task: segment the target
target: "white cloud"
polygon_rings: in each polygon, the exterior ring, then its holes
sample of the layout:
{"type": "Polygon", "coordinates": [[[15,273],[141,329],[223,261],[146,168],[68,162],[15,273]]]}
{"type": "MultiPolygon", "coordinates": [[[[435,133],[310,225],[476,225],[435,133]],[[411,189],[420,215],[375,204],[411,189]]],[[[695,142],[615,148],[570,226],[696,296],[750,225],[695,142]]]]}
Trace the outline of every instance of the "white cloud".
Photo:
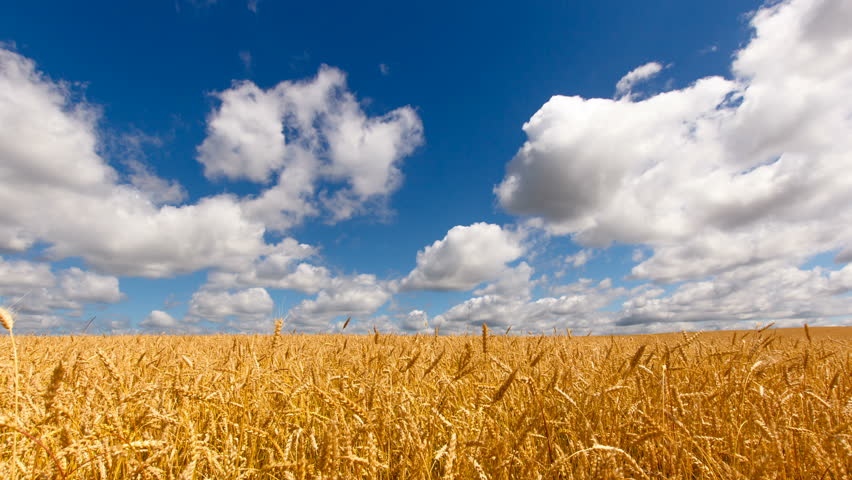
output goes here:
{"type": "Polygon", "coordinates": [[[190,301],[186,320],[193,321],[205,320],[215,322],[220,322],[230,318],[236,320],[255,321],[269,316],[274,308],[274,303],[265,288],[250,288],[232,293],[228,291],[216,291],[204,289],[195,292],[190,301]]]}
{"type": "Polygon", "coordinates": [[[358,212],[369,201],[384,197],[396,189],[401,183],[400,162],[422,143],[422,123],[412,107],[402,107],[380,117],[368,117],[347,87],[344,72],[324,65],[313,79],[299,82],[285,81],[265,91],[249,81],[235,83],[232,88],[216,94],[222,105],[208,117],[208,136],[198,148],[199,157],[208,178],[246,179],[263,184],[276,174],[278,183],[247,205],[249,213],[265,222],[270,228],[284,229],[319,211],[314,198],[320,180],[347,185],[325,195],[324,206],[331,207],[330,215],[334,221],[348,218],[358,212]]]}
{"type": "Polygon", "coordinates": [[[852,185],[852,59],[852,3],[836,0],[792,0],[761,9],[751,20],[755,35],[735,57],[732,80],[715,77],[702,78],[687,88],[665,92],[640,101],[554,96],[524,126],[528,139],[507,168],[505,179],[494,189],[502,206],[512,213],[537,217],[552,234],[571,234],[582,246],[605,247],[614,242],[652,246],[654,254],[632,270],[635,277],[670,282],[721,274],[740,267],[779,260],[794,266],[819,253],[848,249],[852,239],[852,185]]]}
{"type": "Polygon", "coordinates": [[[174,180],[164,179],[156,175],[152,167],[144,162],[148,148],[162,149],[165,143],[161,138],[138,131],[134,132],[105,138],[101,137],[97,140],[107,144],[104,149],[105,155],[116,159],[127,168],[127,179],[131,185],[141,192],[143,196],[156,205],[171,204],[178,204],[186,200],[187,192],[181,184],[174,180]]]}
{"type": "Polygon", "coordinates": [[[417,267],[401,282],[400,287],[404,290],[469,290],[484,282],[496,279],[507,268],[506,264],[520,257],[525,252],[521,234],[504,229],[497,225],[482,223],[476,223],[469,226],[457,226],[452,228],[442,240],[438,240],[417,253],[417,267]]]}
{"type": "Polygon", "coordinates": [[[157,205],[168,204],[178,204],[184,201],[187,197],[187,192],[179,182],[166,180],[159,177],[154,174],[149,167],[138,161],[132,161],[128,162],[131,172],[129,178],[131,184],[144,194],[153,203],[157,205]]]}
{"type": "Polygon", "coordinates": [[[496,281],[485,286],[484,288],[474,291],[474,295],[478,296],[493,295],[497,295],[507,298],[530,298],[532,289],[535,285],[536,281],[531,280],[534,270],[530,265],[523,261],[513,268],[507,268],[502,271],[496,281]]]}
{"type": "Polygon", "coordinates": [[[0,257],[0,295],[4,300],[3,305],[12,308],[16,313],[18,322],[15,327],[22,332],[44,331],[42,329],[69,326],[68,318],[80,317],[86,305],[119,303],[126,295],[120,291],[118,278],[85,271],[75,267],[54,272],[49,264],[19,260],[9,261],[0,257]]]}
{"type": "MultiPolygon", "coordinates": [[[[312,198],[318,177],[344,179],[350,186],[336,192],[355,201],[372,201],[398,186],[398,163],[421,139],[419,117],[407,106],[380,118],[367,118],[345,87],[343,72],[324,67],[315,79],[303,82],[285,82],[266,92],[249,83],[240,83],[219,95],[223,105],[210,118],[211,135],[199,149],[200,159],[207,163],[207,174],[263,180],[275,173],[278,182],[255,197],[213,196],[180,206],[167,205],[185,200],[185,191],[178,183],[158,178],[136,158],[122,160],[130,168],[129,183],[123,183],[115,170],[99,154],[98,109],[84,102],[74,102],[71,87],[43,76],[29,59],[7,49],[0,49],[0,154],[0,205],[0,250],[22,252],[42,241],[51,260],[79,256],[101,273],[163,278],[208,268],[238,274],[247,270],[262,257],[275,256],[279,246],[267,244],[264,236],[271,230],[280,230],[316,213],[312,198]],[[286,132],[297,136],[285,146],[283,115],[287,114],[286,132]],[[315,154],[324,149],[322,159],[315,154]]],[[[326,271],[306,264],[293,272],[292,287],[314,292],[326,271]]]]}
{"type": "Polygon", "coordinates": [[[267,253],[259,256],[255,260],[238,271],[228,272],[217,271],[209,273],[207,287],[214,289],[226,289],[256,287],[297,290],[306,293],[315,294],[330,282],[330,271],[326,268],[301,261],[317,255],[316,249],[309,245],[300,243],[291,238],[286,238],[280,242],[267,253]]]}
{"type": "Polygon", "coordinates": [[[566,256],[565,261],[570,264],[575,268],[583,267],[594,255],[594,251],[590,249],[582,249],[575,254],[566,256]]]}
{"type": "Polygon", "coordinates": [[[210,274],[207,285],[212,288],[237,288],[251,286],[260,286],[269,288],[293,290],[311,294],[317,293],[321,289],[329,284],[330,278],[330,273],[327,268],[320,266],[315,266],[308,263],[300,263],[294,267],[288,267],[279,273],[263,270],[266,266],[262,260],[257,268],[238,273],[216,272],[210,274]]]}
{"type": "Polygon", "coordinates": [[[85,271],[75,267],[73,267],[62,272],[59,283],[66,298],[86,303],[116,303],[122,300],[124,297],[119,288],[119,282],[117,278],[112,276],[107,276],[85,271]]]}
{"type": "Polygon", "coordinates": [[[205,198],[194,204],[179,207],[157,204],[164,199],[162,190],[157,194],[120,182],[116,173],[97,153],[96,110],[87,104],[71,102],[68,87],[51,81],[35,70],[33,62],[13,52],[0,49],[0,121],[5,126],[0,131],[0,180],[0,202],[5,206],[0,212],[0,247],[22,252],[39,240],[49,245],[45,252],[52,259],[80,256],[100,271],[115,274],[162,277],[208,268],[236,268],[271,249],[264,241],[265,226],[247,218],[237,199],[227,195],[205,198]]]}
{"type": "Polygon", "coordinates": [[[425,332],[429,330],[429,322],[427,313],[421,310],[412,310],[400,320],[400,327],[403,331],[410,332],[425,332]]]}
{"type": "Polygon", "coordinates": [[[393,296],[387,286],[382,282],[378,281],[374,275],[361,274],[349,277],[337,277],[330,280],[328,284],[315,298],[305,300],[290,310],[287,316],[287,324],[297,327],[301,330],[320,330],[327,329],[331,320],[339,316],[365,317],[373,314],[393,296]]]}
{"type": "Polygon", "coordinates": [[[611,289],[606,285],[590,286],[587,281],[563,287],[566,294],[555,297],[547,297],[531,300],[527,298],[490,294],[474,297],[453,307],[446,312],[435,317],[432,323],[444,332],[461,332],[474,329],[484,323],[494,328],[505,328],[512,326],[521,331],[544,332],[555,328],[560,331],[566,328],[577,329],[591,328],[598,329],[611,325],[614,319],[614,313],[599,311],[616,298],[624,293],[623,289],[611,289]]]}
{"type": "Polygon", "coordinates": [[[380,63],[379,66],[380,73],[385,76],[389,75],[390,73],[390,69],[388,65],[384,63],[380,63]]]}
{"type": "Polygon", "coordinates": [[[198,148],[198,161],[204,165],[204,174],[209,178],[247,179],[257,182],[266,182],[272,172],[277,170],[284,165],[285,141],[282,119],[285,107],[279,102],[275,91],[264,91],[250,81],[236,82],[232,88],[216,94],[216,98],[221,102],[219,108],[211,113],[207,121],[208,136],[198,148]]]}
{"type": "Polygon", "coordinates": [[[619,80],[616,86],[616,93],[617,97],[630,97],[634,86],[657,75],[664,68],[659,62],[649,62],[632,70],[619,80]]]}
{"type": "Polygon", "coordinates": [[[13,289],[16,291],[24,291],[29,288],[50,287],[54,286],[56,282],[55,276],[51,270],[50,265],[43,263],[36,263],[25,261],[8,261],[0,257],[0,293],[5,289],[13,289]]]}
{"type": "Polygon", "coordinates": [[[172,329],[178,327],[179,325],[178,321],[168,313],[160,310],[153,310],[140,324],[140,326],[152,329],[172,329]]]}
{"type": "Polygon", "coordinates": [[[663,290],[653,289],[638,293],[625,302],[617,324],[625,327],[636,326],[642,329],[671,330],[673,324],[682,327],[712,329],[718,326],[733,327],[732,322],[738,322],[742,326],[751,326],[759,321],[776,321],[781,326],[794,326],[806,322],[813,324],[830,324],[834,321],[848,322],[852,317],[848,296],[841,296],[852,290],[852,264],[836,271],[827,271],[819,267],[809,270],[803,270],[777,262],[768,262],[723,273],[711,279],[682,283],[671,295],[663,296],[663,290]]]}

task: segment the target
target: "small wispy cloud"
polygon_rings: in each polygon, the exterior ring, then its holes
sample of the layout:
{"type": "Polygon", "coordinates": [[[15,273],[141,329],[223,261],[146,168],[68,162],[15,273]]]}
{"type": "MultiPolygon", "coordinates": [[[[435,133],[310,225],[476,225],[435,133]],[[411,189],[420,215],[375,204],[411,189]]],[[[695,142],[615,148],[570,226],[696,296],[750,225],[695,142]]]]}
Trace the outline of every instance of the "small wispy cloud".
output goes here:
{"type": "Polygon", "coordinates": [[[616,86],[616,96],[620,98],[625,96],[629,96],[634,86],[657,75],[664,68],[663,65],[657,62],[649,62],[634,69],[629,72],[619,80],[616,86]]]}
{"type": "Polygon", "coordinates": [[[718,50],[718,46],[714,44],[712,44],[700,50],[699,53],[700,55],[704,55],[717,52],[718,50]]]}
{"type": "Polygon", "coordinates": [[[240,59],[246,71],[250,72],[252,68],[252,64],[253,60],[252,57],[251,52],[247,51],[248,50],[243,50],[238,53],[240,59]]]}
{"type": "Polygon", "coordinates": [[[386,76],[390,74],[390,69],[388,65],[384,63],[380,63],[379,66],[379,71],[380,71],[382,75],[386,76]]]}

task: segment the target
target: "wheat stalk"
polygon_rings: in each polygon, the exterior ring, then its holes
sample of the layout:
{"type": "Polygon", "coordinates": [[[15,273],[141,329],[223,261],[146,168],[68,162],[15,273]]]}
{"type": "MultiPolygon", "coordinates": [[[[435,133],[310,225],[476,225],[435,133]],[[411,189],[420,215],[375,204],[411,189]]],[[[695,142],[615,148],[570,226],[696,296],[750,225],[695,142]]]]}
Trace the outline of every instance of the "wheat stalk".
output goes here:
{"type": "MultiPolygon", "coordinates": [[[[17,349],[14,336],[14,330],[15,320],[11,312],[0,306],[0,324],[9,332],[9,336],[12,349],[13,359],[14,395],[14,400],[15,418],[16,422],[20,422],[20,412],[19,397],[20,393],[19,376],[19,363],[17,349]]],[[[17,460],[17,435],[13,435],[13,460],[17,460]]],[[[17,470],[14,470],[14,477],[17,477],[17,470]]]]}

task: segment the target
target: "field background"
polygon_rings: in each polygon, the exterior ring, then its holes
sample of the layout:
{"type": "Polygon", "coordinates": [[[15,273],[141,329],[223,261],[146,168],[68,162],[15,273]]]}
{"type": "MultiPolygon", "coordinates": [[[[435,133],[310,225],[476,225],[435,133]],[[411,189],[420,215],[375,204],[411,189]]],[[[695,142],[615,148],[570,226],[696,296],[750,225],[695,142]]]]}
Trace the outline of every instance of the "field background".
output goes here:
{"type": "Polygon", "coordinates": [[[224,336],[17,337],[18,387],[10,340],[3,337],[0,370],[0,478],[122,479],[127,478],[182,479],[423,478],[731,479],[742,478],[825,479],[852,478],[852,327],[602,337],[482,335],[478,336],[308,335],[224,336]]]}

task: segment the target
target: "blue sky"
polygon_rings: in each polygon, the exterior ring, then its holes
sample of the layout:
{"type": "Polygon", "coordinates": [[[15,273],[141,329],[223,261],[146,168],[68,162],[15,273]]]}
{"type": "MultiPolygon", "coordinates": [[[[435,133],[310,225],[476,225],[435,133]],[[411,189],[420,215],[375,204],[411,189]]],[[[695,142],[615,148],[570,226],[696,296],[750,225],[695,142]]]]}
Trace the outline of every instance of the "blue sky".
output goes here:
{"type": "Polygon", "coordinates": [[[268,331],[276,315],[299,331],[334,331],[352,314],[352,330],[467,332],[482,323],[518,331],[563,330],[621,333],[750,327],[757,323],[829,325],[850,323],[852,278],[852,135],[852,35],[844,27],[852,12],[841,0],[792,0],[784,2],[593,2],[366,4],[300,5],[266,0],[56,4],[6,1],[0,8],[0,184],[0,298],[17,312],[23,331],[79,333],[93,315],[92,332],[167,331],[173,332],[268,331]]]}

